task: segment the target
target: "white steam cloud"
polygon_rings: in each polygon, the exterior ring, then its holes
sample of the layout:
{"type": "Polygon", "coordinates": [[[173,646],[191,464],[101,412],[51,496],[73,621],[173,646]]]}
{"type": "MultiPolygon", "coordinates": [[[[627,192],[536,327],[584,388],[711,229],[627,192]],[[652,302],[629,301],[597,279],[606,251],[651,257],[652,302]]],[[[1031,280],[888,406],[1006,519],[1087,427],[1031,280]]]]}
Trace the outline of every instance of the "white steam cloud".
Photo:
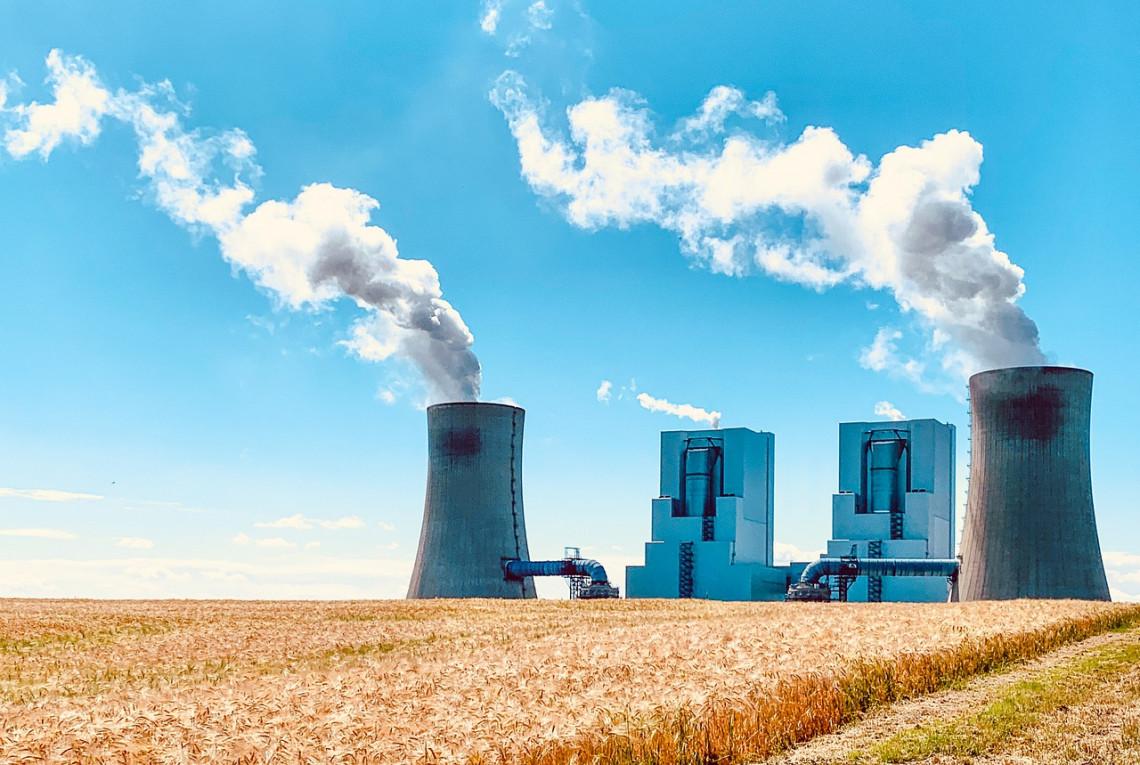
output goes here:
{"type": "Polygon", "coordinates": [[[479,395],[481,368],[470,348],[474,339],[457,311],[442,296],[438,275],[429,261],[401,259],[394,238],[368,221],[379,203],[361,192],[321,183],[305,186],[293,201],[266,201],[247,213],[255,195],[248,181],[260,174],[251,140],[239,129],[210,135],[183,127],[180,114],[188,110],[175,100],[170,84],[145,85],[136,91],[108,90],[88,61],[53,50],[46,59],[53,102],[7,105],[8,91],[0,88],[0,123],[3,147],[16,160],[37,154],[45,160],[64,141],[92,144],[108,118],[131,126],[138,141],[138,168],[153,202],[177,224],[216,236],[223,256],[289,309],[318,309],[346,296],[366,312],[343,345],[363,360],[380,361],[395,355],[413,362],[423,374],[431,400],[475,400],[479,395]]]}
{"type": "MultiPolygon", "coordinates": [[[[843,282],[889,291],[904,312],[914,312],[930,335],[927,352],[938,357],[945,372],[958,377],[986,367],[1043,363],[1036,326],[1015,302],[1023,293],[1022,270],[997,248],[983,218],[971,208],[969,193],[978,182],[983,147],[967,133],[951,129],[915,147],[900,147],[882,157],[877,166],[850,151],[829,127],[809,127],[790,145],[762,136],[757,129],[784,120],[772,94],[751,102],[736,88],[714,87],[696,113],[662,136],[656,133],[650,111],[636,94],[621,90],[579,102],[567,109],[568,135],[548,125],[542,102],[530,93],[522,76],[508,70],[499,79],[489,97],[506,118],[519,149],[522,175],[536,193],[559,203],[571,224],[586,229],[652,224],[678,234],[684,253],[715,272],[739,276],[757,271],[821,291],[843,282]]],[[[899,336],[881,333],[864,364],[919,379],[925,367],[899,359],[892,343],[899,336]]]]}
{"type": "Polygon", "coordinates": [[[719,428],[722,415],[719,411],[710,411],[687,404],[675,404],[663,399],[655,398],[646,393],[640,393],[636,398],[643,408],[651,411],[662,412],[699,423],[707,423],[713,428],[719,428]]]}
{"type": "Polygon", "coordinates": [[[875,415],[887,418],[892,421],[902,421],[906,419],[905,415],[901,411],[888,401],[881,401],[875,404],[874,411],[875,415]]]}
{"type": "Polygon", "coordinates": [[[607,380],[603,380],[596,391],[596,396],[598,402],[607,403],[612,399],[612,391],[613,385],[611,381],[607,380]]]}

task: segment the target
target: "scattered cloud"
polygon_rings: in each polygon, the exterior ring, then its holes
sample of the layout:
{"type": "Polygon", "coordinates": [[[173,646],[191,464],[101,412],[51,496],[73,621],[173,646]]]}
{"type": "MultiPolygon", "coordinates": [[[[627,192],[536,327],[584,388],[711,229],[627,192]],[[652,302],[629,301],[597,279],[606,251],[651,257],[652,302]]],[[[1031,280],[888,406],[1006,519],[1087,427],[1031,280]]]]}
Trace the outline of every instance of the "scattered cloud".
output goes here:
{"type": "Polygon", "coordinates": [[[881,401],[875,404],[874,413],[877,416],[885,417],[893,421],[902,421],[906,419],[905,415],[898,409],[888,401],[881,401]]]}
{"type": "Polygon", "coordinates": [[[260,539],[253,542],[256,547],[268,549],[292,549],[297,547],[297,544],[279,537],[260,539]]]}
{"type": "Polygon", "coordinates": [[[1101,554],[1112,596],[1114,601],[1123,601],[1140,602],[1140,555],[1121,551],[1106,551],[1101,554]]]}
{"type": "Polygon", "coordinates": [[[321,547],[321,541],[313,541],[307,542],[304,546],[305,549],[316,549],[321,547]]]}
{"type": "Polygon", "coordinates": [[[713,428],[720,428],[721,413],[717,411],[710,411],[687,404],[675,404],[663,399],[657,399],[646,393],[641,393],[636,397],[642,407],[651,411],[667,413],[683,419],[687,419],[700,423],[707,423],[713,428]]]}
{"type": "Polygon", "coordinates": [[[71,540],[78,539],[78,535],[64,530],[41,528],[24,528],[20,529],[0,529],[0,535],[4,536],[21,537],[38,538],[62,540],[71,540]]]}
{"type": "Polygon", "coordinates": [[[554,13],[553,9],[549,8],[544,0],[538,0],[527,7],[527,15],[530,26],[535,29],[548,30],[552,28],[552,20],[554,13]]]}
{"type": "Polygon", "coordinates": [[[296,514],[270,522],[255,522],[253,525],[260,528],[272,528],[285,529],[308,530],[313,528],[312,524],[301,514],[296,514]]]}
{"type": "Polygon", "coordinates": [[[250,545],[251,539],[246,533],[240,533],[235,536],[231,540],[233,544],[240,546],[245,546],[250,545]]]}
{"type": "Polygon", "coordinates": [[[122,537],[117,540],[116,545],[120,547],[135,549],[149,549],[154,547],[154,542],[150,539],[135,537],[122,537]]]}
{"type": "Polygon", "coordinates": [[[212,134],[184,128],[181,120],[190,108],[177,101],[171,83],[144,84],[134,91],[104,87],[94,67],[84,59],[54,50],[46,58],[52,102],[6,105],[0,116],[3,148],[16,160],[36,154],[45,160],[66,140],[88,145],[98,137],[103,121],[111,118],[132,128],[138,145],[138,171],[151,201],[174,222],[194,232],[214,235],[226,260],[288,309],[315,311],[345,297],[365,311],[342,346],[364,361],[383,361],[394,355],[412,362],[420,371],[431,401],[477,399],[482,369],[470,348],[474,339],[458,312],[443,298],[437,273],[429,261],[401,258],[392,236],[369,220],[380,203],[359,191],[318,182],[304,187],[292,201],[268,200],[247,212],[255,197],[251,182],[262,173],[254,159],[256,149],[244,131],[234,129],[212,134]]]}
{"type": "Polygon", "coordinates": [[[480,27],[485,34],[492,35],[496,33],[502,9],[502,3],[498,0],[487,0],[483,5],[480,21],[480,27]]]}
{"type": "Polygon", "coordinates": [[[93,494],[72,492],[48,489],[24,489],[0,488],[0,498],[9,498],[24,499],[36,501],[61,502],[103,500],[104,496],[93,494]]]}
{"type": "Polygon", "coordinates": [[[379,557],[353,558],[313,555],[291,556],[287,559],[251,562],[204,558],[136,558],[93,560],[48,559],[0,560],[0,597],[172,598],[321,599],[402,598],[406,593],[413,562],[379,557]]]}
{"type": "Polygon", "coordinates": [[[792,544],[774,541],[773,546],[773,561],[774,565],[787,565],[794,562],[808,562],[816,560],[825,552],[824,548],[808,550],[803,550],[792,544]]]}
{"type": "MultiPolygon", "coordinates": [[[[1023,271],[995,246],[993,236],[971,204],[970,195],[979,180],[983,147],[966,132],[951,129],[914,147],[899,146],[875,163],[853,153],[830,127],[808,127],[791,143],[783,142],[769,126],[783,118],[772,95],[753,102],[731,86],[714,87],[696,112],[659,139],[654,117],[638,94],[614,88],[605,96],[587,98],[566,109],[567,130],[552,126],[547,105],[518,73],[508,70],[498,80],[489,97],[505,116],[518,146],[522,176],[537,194],[556,203],[571,224],[589,230],[649,223],[678,235],[683,253],[714,272],[738,276],[759,273],[821,291],[841,283],[881,290],[893,296],[901,311],[917,318],[917,328],[934,340],[939,332],[952,342],[925,342],[922,353],[941,362],[940,375],[960,379],[978,369],[1043,362],[1036,326],[1016,303],[1024,292],[1023,271]],[[731,117],[739,123],[730,129],[724,121],[731,117]]],[[[866,366],[916,376],[905,360],[897,365],[871,351],[866,366]]]]}
{"type": "Polygon", "coordinates": [[[331,530],[352,529],[364,528],[366,524],[363,519],[358,516],[345,516],[335,520],[318,520],[317,522],[322,528],[331,530]]]}
{"type": "Polygon", "coordinates": [[[386,531],[394,531],[396,526],[386,523],[382,522],[378,524],[378,525],[381,530],[386,531]]]}
{"type": "Polygon", "coordinates": [[[596,391],[596,396],[598,402],[609,403],[611,399],[613,385],[611,381],[603,380],[596,391]]]}

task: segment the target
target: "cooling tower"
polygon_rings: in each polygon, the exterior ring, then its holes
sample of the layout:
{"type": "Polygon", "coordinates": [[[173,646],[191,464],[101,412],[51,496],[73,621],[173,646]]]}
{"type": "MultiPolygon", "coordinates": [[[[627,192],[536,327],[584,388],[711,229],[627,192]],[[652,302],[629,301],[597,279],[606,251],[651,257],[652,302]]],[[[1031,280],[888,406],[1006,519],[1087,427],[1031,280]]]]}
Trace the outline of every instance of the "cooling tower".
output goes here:
{"type": "Polygon", "coordinates": [[[502,565],[503,559],[529,560],[523,511],[521,471],[524,410],[513,406],[483,403],[444,403],[428,407],[428,473],[424,514],[417,557],[408,593],[409,598],[465,597],[536,598],[533,579],[506,581],[502,565]]]}
{"type": "Polygon", "coordinates": [[[1017,367],[980,372],[970,378],[971,411],[971,472],[963,541],[960,586],[960,600],[1035,598],[1070,598],[1108,600],[1110,596],[1102,562],[1093,509],[1089,456],[1092,373],[1081,369],[1054,367],[1017,367]]]}

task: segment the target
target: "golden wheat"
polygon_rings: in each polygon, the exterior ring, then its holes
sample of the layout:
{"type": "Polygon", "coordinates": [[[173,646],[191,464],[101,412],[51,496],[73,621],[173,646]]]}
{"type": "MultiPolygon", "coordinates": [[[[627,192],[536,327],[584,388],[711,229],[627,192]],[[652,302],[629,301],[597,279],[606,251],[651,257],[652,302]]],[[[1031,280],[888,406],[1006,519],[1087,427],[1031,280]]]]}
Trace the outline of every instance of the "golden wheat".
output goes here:
{"type": "Polygon", "coordinates": [[[541,602],[464,601],[320,602],[121,602],[0,600],[0,761],[89,762],[556,762],[658,758],[683,763],[695,751],[726,759],[767,751],[831,726],[868,705],[917,691],[957,672],[973,672],[1074,636],[1063,630],[1102,628],[1136,610],[1114,604],[1034,601],[957,604],[774,604],[689,601],[541,602]],[[793,708],[801,717],[787,736],[764,740],[756,724],[793,708]],[[704,744],[675,744],[691,734],[706,737],[704,744]]]}

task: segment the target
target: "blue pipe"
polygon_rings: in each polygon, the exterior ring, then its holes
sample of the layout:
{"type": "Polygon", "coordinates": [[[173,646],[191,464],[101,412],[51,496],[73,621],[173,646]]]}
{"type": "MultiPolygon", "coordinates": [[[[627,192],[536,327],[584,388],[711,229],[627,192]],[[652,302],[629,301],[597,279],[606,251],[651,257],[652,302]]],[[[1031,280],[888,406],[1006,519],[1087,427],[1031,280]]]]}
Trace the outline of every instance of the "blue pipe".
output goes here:
{"type": "Polygon", "coordinates": [[[849,576],[928,576],[957,577],[960,563],[955,559],[913,559],[891,558],[858,559],[848,558],[824,558],[810,564],[803,572],[800,578],[800,584],[816,584],[822,576],[840,575],[849,576]]]}
{"type": "Polygon", "coordinates": [[[525,577],[542,576],[589,576],[594,584],[608,584],[608,577],[602,564],[593,559],[565,559],[553,561],[536,561],[508,560],[503,562],[503,568],[506,578],[510,580],[520,580],[525,577]]]}

